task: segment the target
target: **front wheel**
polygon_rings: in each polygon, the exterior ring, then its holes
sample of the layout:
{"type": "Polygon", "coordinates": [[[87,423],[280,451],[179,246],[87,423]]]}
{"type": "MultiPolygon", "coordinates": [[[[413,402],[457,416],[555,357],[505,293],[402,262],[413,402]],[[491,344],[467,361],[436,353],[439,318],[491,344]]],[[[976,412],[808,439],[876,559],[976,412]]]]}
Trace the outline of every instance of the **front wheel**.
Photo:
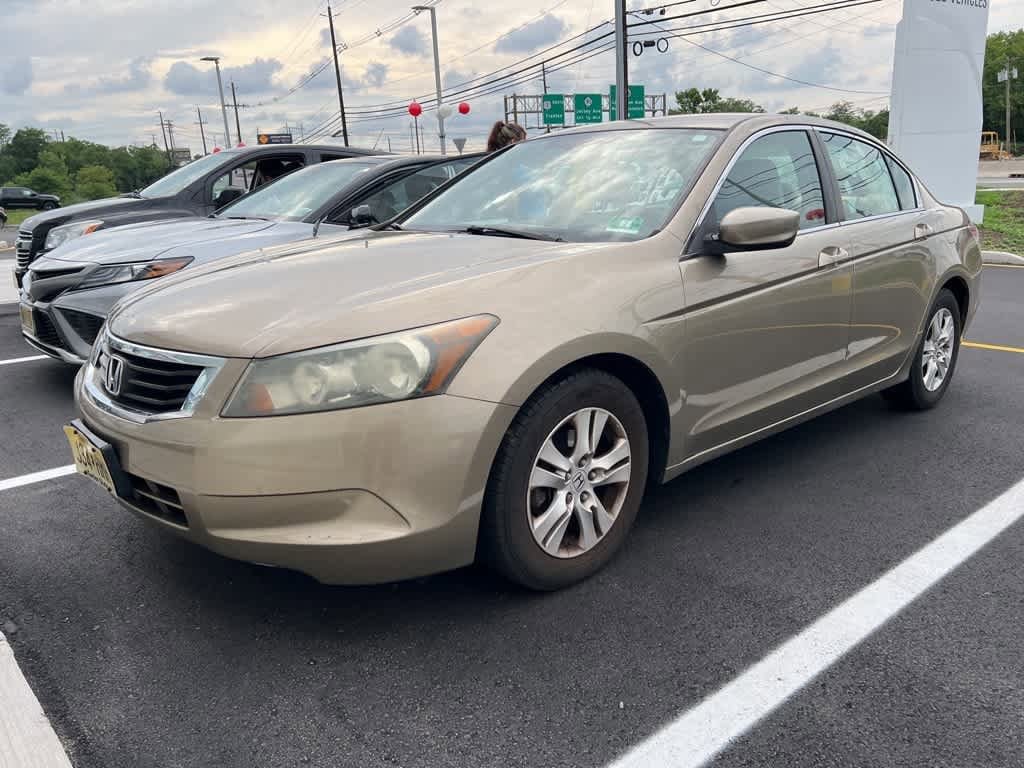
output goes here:
{"type": "Polygon", "coordinates": [[[480,533],[482,555],[506,577],[532,589],[553,590],[581,581],[603,567],[620,549],[637,514],[647,480],[649,450],[647,425],[640,405],[631,390],[619,379],[600,370],[584,369],[541,389],[524,405],[503,440],[489,480],[480,533]]]}
{"type": "Polygon", "coordinates": [[[947,289],[943,289],[937,297],[930,311],[929,318],[914,358],[909,377],[906,381],[882,392],[883,396],[894,405],[913,410],[924,410],[932,408],[942,399],[951,382],[958,358],[962,332],[959,305],[955,296],[947,289]]]}
{"type": "Polygon", "coordinates": [[[46,211],[55,209],[57,207],[56,204],[50,201],[42,203],[42,210],[46,211]]]}

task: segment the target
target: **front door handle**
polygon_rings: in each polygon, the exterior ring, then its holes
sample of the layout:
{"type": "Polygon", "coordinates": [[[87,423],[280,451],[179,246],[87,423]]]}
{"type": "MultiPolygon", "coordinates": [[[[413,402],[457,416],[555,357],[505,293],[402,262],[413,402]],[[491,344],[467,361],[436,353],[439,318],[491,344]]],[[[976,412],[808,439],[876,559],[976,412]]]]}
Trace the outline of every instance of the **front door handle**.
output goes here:
{"type": "Polygon", "coordinates": [[[932,226],[926,223],[920,223],[915,226],[915,240],[925,240],[934,233],[932,226]]]}
{"type": "Polygon", "coordinates": [[[849,253],[846,249],[841,247],[830,246],[823,249],[819,254],[819,268],[831,267],[849,258],[849,253]]]}

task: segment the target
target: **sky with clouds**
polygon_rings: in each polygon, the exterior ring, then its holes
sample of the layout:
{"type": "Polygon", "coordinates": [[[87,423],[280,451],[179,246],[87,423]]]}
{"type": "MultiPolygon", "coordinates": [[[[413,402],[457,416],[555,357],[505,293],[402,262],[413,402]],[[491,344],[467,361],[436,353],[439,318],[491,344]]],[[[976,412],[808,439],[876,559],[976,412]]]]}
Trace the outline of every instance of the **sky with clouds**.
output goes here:
{"type": "MultiPolygon", "coordinates": [[[[201,151],[196,106],[202,109],[209,140],[224,141],[213,66],[198,59],[207,55],[221,56],[225,89],[232,80],[238,93],[243,139],[251,144],[258,130],[312,130],[337,114],[337,95],[323,0],[0,0],[0,121],[13,126],[35,125],[111,145],[160,141],[157,110],[174,122],[177,144],[201,151]]],[[[630,60],[630,82],[644,84],[649,95],[691,86],[719,88],[723,94],[752,99],[770,109],[823,109],[842,99],[872,110],[887,106],[895,28],[901,14],[901,0],[883,0],[875,4],[670,40],[665,54],[649,49],[630,60]],[[830,86],[834,90],[799,84],[793,80],[830,86]],[[752,66],[789,77],[772,77],[752,66]]],[[[614,7],[606,0],[524,0],[518,3],[481,3],[468,0],[439,0],[437,11],[443,82],[446,88],[510,65],[610,19],[614,7]]],[[[392,23],[411,14],[404,0],[333,0],[338,41],[348,46],[341,55],[346,107],[356,112],[401,103],[434,90],[429,14],[422,13],[395,27],[392,23]]],[[[712,15],[660,23],[667,27],[714,22],[816,5],[824,0],[771,0],[730,11],[721,9],[736,0],[695,0],[668,8],[668,15],[713,9],[712,15]]],[[[550,92],[605,92],[615,73],[611,51],[548,74],[550,92]]],[[[349,125],[353,144],[406,150],[410,142],[410,118],[403,116],[380,119],[369,113],[349,125]]],[[[471,100],[472,114],[449,119],[448,136],[469,138],[469,147],[481,147],[489,124],[504,116],[501,90],[471,100]]],[[[1019,0],[991,0],[989,32],[1024,27],[1019,0]]],[[[536,80],[507,88],[507,93],[540,93],[539,70],[536,80]]],[[[422,118],[427,147],[436,147],[436,122],[422,118]]],[[[630,0],[629,8],[650,7],[653,3],[630,0]]]]}

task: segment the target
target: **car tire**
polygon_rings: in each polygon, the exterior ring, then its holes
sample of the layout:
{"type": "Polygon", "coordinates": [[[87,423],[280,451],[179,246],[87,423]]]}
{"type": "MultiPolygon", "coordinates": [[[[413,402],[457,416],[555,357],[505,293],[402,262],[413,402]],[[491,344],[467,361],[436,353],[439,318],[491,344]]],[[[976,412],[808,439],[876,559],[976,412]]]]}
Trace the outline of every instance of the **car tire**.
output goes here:
{"type": "Polygon", "coordinates": [[[55,209],[57,207],[55,203],[48,201],[43,203],[42,210],[46,211],[55,209]]]}
{"type": "Polygon", "coordinates": [[[649,458],[648,430],[643,411],[635,395],[621,380],[602,370],[584,369],[542,387],[522,407],[507,432],[493,465],[484,501],[480,535],[480,557],[510,580],[535,590],[556,590],[583,580],[602,568],[621,548],[636,517],[646,486],[649,458]],[[578,439],[578,425],[598,438],[596,449],[578,439]],[[554,520],[565,520],[569,521],[548,526],[554,520]]]}
{"type": "Polygon", "coordinates": [[[883,397],[894,406],[907,410],[925,410],[935,407],[946,393],[954,374],[959,354],[962,333],[960,308],[956,297],[947,289],[942,289],[929,311],[920,342],[914,352],[914,359],[908,379],[900,384],[882,391],[883,397]],[[935,374],[945,366],[940,380],[936,384],[935,374]]]}

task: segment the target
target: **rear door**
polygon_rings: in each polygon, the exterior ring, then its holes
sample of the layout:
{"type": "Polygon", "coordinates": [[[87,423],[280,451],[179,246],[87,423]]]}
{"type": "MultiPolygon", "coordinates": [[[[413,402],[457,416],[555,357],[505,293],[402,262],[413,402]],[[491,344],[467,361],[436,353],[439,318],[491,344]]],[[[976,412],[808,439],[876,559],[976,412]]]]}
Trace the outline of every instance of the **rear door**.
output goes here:
{"type": "Polygon", "coordinates": [[[838,397],[848,337],[851,275],[846,236],[836,221],[830,183],[819,168],[823,160],[809,130],[788,128],[762,134],[742,149],[709,207],[688,250],[691,255],[681,263],[687,309],[684,366],[689,456],[695,455],[749,435],[838,397]],[[700,254],[700,244],[707,235],[717,231],[722,217],[733,208],[767,206],[799,211],[802,229],[793,245],[782,249],[728,253],[724,256],[700,254]]]}
{"type": "Polygon", "coordinates": [[[920,207],[921,197],[912,176],[882,147],[862,138],[823,129],[819,134],[833,170],[838,189],[843,230],[849,237],[853,269],[852,308],[848,355],[848,388],[853,390],[870,385],[895,374],[915,347],[920,324],[926,311],[934,278],[928,239],[938,223],[938,213],[920,207]]]}

